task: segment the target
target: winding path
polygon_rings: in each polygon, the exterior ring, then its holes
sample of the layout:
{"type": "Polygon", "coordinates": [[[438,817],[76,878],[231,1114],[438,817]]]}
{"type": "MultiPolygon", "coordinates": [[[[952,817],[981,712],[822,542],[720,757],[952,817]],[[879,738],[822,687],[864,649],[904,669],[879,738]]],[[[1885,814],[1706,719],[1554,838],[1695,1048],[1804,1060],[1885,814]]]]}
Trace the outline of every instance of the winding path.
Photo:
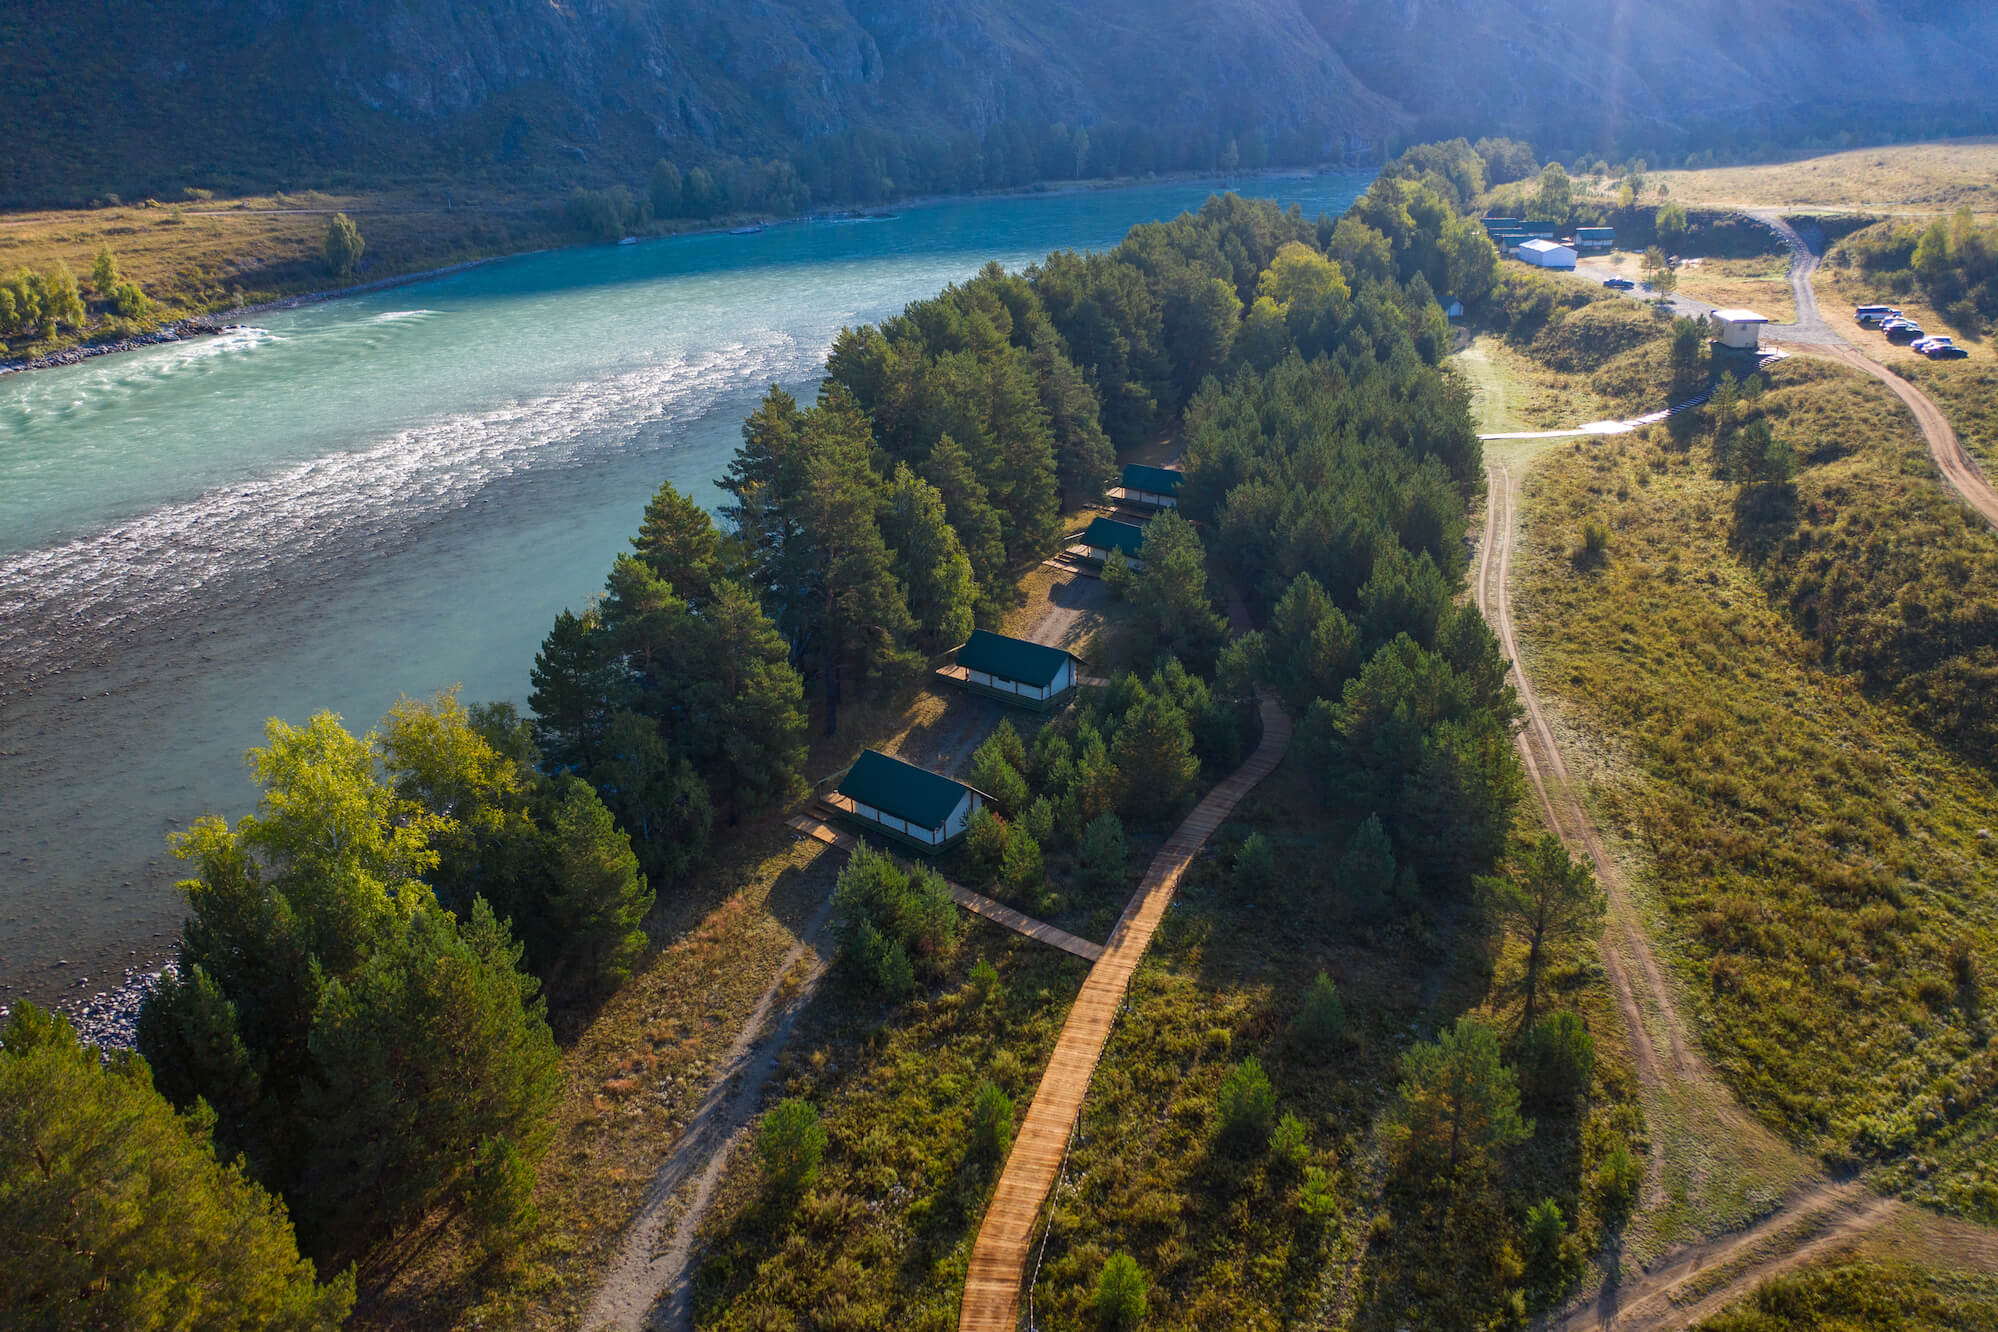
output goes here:
{"type": "Polygon", "coordinates": [[[1259,746],[1243,766],[1211,790],[1157,854],[1074,1003],[987,1210],[971,1255],[959,1323],[962,1332],[1015,1332],[1029,1252],[1039,1213],[1058,1175],[1072,1127],[1082,1106],[1095,1068],[1133,974],[1186,869],[1209,838],[1244,796],[1275,769],[1287,749],[1291,727],[1287,715],[1266,695],[1260,701],[1263,732],[1259,746]]]}

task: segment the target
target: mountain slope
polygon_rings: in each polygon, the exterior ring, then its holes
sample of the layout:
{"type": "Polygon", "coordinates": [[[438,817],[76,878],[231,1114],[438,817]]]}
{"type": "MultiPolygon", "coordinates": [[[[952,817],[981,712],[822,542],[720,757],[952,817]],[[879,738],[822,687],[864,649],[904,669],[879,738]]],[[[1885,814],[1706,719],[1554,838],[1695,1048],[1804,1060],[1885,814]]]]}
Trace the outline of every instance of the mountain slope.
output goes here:
{"type": "MultiPolygon", "coordinates": [[[[858,173],[905,187],[963,186],[956,163],[1005,133],[1089,126],[1102,171],[1211,166],[1228,139],[1281,160],[1322,160],[1348,146],[1441,131],[1529,135],[1547,149],[1687,146],[1847,128],[1976,129],[1992,122],[1984,89],[1998,69],[1998,16],[1957,6],[1946,23],[1889,0],[1767,0],[1753,7],[1698,0],[1666,6],[1621,0],[1056,0],[562,0],[13,0],[0,14],[1,202],[57,201],[194,184],[300,184],[473,173],[507,176],[532,189],[638,177],[656,157],[820,159],[822,190],[858,173]]],[[[989,184],[1046,173],[1047,161],[985,165],[989,184]]]]}

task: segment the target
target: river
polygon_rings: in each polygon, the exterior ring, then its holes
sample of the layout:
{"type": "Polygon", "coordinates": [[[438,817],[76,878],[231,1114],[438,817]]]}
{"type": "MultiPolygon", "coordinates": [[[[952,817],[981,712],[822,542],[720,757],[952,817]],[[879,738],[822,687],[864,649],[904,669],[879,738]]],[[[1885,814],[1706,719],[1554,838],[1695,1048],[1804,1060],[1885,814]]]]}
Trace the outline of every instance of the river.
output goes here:
{"type": "MultiPolygon", "coordinates": [[[[0,379],[0,1000],[87,995],[164,955],[182,918],[166,836],[203,812],[246,813],[254,798],[242,757],[271,715],[296,721],[328,707],[362,731],[397,699],[458,685],[467,699],[525,699],[531,659],[556,612],[588,601],[662,478],[711,502],[743,417],[772,381],[808,397],[837,329],[882,318],[995,260],[1018,267],[1054,249],[1106,247],[1134,224],[1199,206],[1212,185],[1180,184],[955,201],[865,221],[794,223],[747,235],[707,235],[532,254],[404,286],[254,317],[243,331],[0,379]]],[[[1256,178],[1237,188],[1336,216],[1366,187],[1368,173],[1256,178]]]]}

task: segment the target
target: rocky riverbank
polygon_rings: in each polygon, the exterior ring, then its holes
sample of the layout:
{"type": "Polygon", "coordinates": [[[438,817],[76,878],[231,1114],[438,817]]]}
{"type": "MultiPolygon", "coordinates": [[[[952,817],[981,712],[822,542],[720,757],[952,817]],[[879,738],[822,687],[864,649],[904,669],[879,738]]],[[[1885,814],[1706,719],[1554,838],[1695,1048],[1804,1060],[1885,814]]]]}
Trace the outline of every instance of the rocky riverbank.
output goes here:
{"type": "Polygon", "coordinates": [[[186,340],[197,337],[214,336],[240,326],[223,323],[212,317],[204,316],[173,322],[151,332],[135,334],[109,341],[80,344],[29,358],[0,360],[0,376],[34,370],[77,364],[90,358],[186,340]]]}
{"type": "MultiPolygon", "coordinates": [[[[56,1001],[53,1008],[69,1020],[82,1043],[108,1049],[129,1049],[135,1047],[138,1010],[146,993],[162,976],[175,972],[175,963],[168,961],[156,969],[127,966],[117,987],[56,1001]]],[[[12,1012],[13,1004],[0,1002],[0,1027],[12,1012]]],[[[89,987],[89,977],[77,977],[74,986],[79,990],[89,987]]]]}

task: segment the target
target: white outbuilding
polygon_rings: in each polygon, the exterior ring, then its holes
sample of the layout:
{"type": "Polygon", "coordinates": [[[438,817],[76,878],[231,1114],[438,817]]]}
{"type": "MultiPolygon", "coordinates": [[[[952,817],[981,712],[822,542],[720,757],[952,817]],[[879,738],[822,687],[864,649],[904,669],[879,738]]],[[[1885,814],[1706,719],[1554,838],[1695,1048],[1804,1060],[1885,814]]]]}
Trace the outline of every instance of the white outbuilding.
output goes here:
{"type": "Polygon", "coordinates": [[[1574,247],[1546,239],[1533,239],[1520,244],[1516,253],[1522,261],[1544,268],[1570,270],[1576,268],[1577,252],[1574,247]]]}
{"type": "Polygon", "coordinates": [[[1717,341],[1725,348],[1752,351],[1758,349],[1760,330],[1771,320],[1753,311],[1744,309],[1717,309],[1710,316],[1717,341]]]}

